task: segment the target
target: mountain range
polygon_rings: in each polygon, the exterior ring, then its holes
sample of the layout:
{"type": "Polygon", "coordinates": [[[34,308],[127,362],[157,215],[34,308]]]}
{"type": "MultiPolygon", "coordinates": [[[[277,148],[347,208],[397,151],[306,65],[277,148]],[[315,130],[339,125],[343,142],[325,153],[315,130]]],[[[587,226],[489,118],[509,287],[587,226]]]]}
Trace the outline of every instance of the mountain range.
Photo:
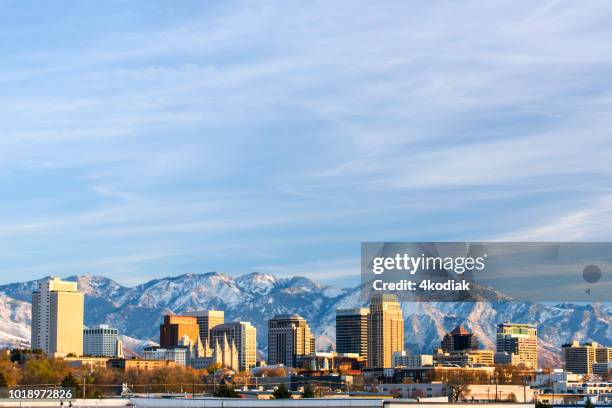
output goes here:
{"type": "MultiPolygon", "coordinates": [[[[339,308],[364,306],[360,296],[360,288],[338,288],[321,284],[304,277],[280,278],[269,274],[251,273],[236,278],[221,273],[211,272],[203,274],[189,274],[152,280],[133,287],[125,287],[108,278],[88,275],[70,277],[65,279],[78,282],[79,290],[85,294],[85,326],[106,323],[119,329],[128,348],[137,353],[146,343],[158,341],[159,325],[164,314],[198,310],[225,310],[226,321],[237,320],[250,321],[257,329],[258,348],[264,360],[267,341],[267,320],[278,313],[297,313],[306,318],[317,337],[317,350],[333,349],[335,341],[335,310],[339,308]]],[[[560,345],[571,340],[594,341],[609,345],[612,334],[612,308],[607,304],[563,304],[553,305],[503,300],[494,302],[434,302],[402,303],[405,321],[405,347],[415,353],[431,353],[432,349],[439,346],[442,336],[460,323],[477,335],[482,347],[495,349],[495,326],[502,321],[538,324],[541,366],[560,366],[560,345]]],[[[29,343],[31,315],[31,293],[40,280],[0,285],[0,346],[25,346],[29,343]]]]}

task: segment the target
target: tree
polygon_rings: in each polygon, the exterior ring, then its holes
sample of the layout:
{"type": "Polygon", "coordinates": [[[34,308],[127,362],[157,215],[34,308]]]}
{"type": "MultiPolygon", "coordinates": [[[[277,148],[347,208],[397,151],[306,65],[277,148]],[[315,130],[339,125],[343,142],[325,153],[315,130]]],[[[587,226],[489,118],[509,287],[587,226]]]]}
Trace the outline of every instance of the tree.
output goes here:
{"type": "Polygon", "coordinates": [[[13,362],[18,363],[22,363],[23,355],[23,354],[22,350],[18,349],[13,349],[12,351],[11,349],[10,361],[13,362]]]}
{"type": "Polygon", "coordinates": [[[448,384],[449,390],[449,401],[452,402],[457,402],[463,399],[464,399],[466,393],[468,389],[468,388],[467,384],[463,383],[457,383],[455,384],[448,384]]]}
{"type": "Polygon", "coordinates": [[[8,386],[8,382],[5,377],[3,373],[0,373],[0,388],[7,388],[8,386]]]}
{"type": "Polygon", "coordinates": [[[460,371],[454,371],[454,370],[447,373],[446,382],[449,402],[457,402],[463,400],[468,390],[468,384],[472,383],[476,383],[472,377],[473,373],[463,375],[460,371]]]}
{"type": "Polygon", "coordinates": [[[0,387],[6,388],[18,384],[21,376],[21,371],[17,365],[10,361],[10,356],[6,355],[0,355],[0,387]]]}
{"type": "Polygon", "coordinates": [[[584,407],[587,408],[594,408],[594,404],[593,403],[589,397],[587,397],[587,399],[585,401],[584,407]]]}
{"type": "Polygon", "coordinates": [[[278,387],[272,394],[273,398],[276,399],[286,399],[291,398],[291,394],[283,382],[278,387]]]}
{"type": "Polygon", "coordinates": [[[507,400],[511,402],[516,402],[518,401],[517,396],[513,393],[512,392],[508,395],[507,400]]]}
{"type": "Polygon", "coordinates": [[[70,371],[63,360],[55,359],[30,359],[28,358],[22,370],[22,376],[20,381],[22,385],[55,384],[60,383],[62,380],[70,371]]]}
{"type": "Polygon", "coordinates": [[[257,375],[263,377],[284,377],[287,375],[287,371],[284,367],[280,367],[270,368],[265,367],[261,369],[257,375]]]}
{"type": "Polygon", "coordinates": [[[72,372],[70,372],[62,379],[61,384],[62,388],[65,388],[76,389],[78,385],[77,379],[73,376],[72,372]]]}
{"type": "Polygon", "coordinates": [[[315,396],[314,391],[310,385],[308,383],[304,388],[303,392],[302,393],[302,398],[314,398],[315,396]]]}
{"type": "Polygon", "coordinates": [[[221,384],[217,390],[212,394],[216,397],[223,398],[239,398],[239,394],[231,387],[225,384],[221,384]]]}

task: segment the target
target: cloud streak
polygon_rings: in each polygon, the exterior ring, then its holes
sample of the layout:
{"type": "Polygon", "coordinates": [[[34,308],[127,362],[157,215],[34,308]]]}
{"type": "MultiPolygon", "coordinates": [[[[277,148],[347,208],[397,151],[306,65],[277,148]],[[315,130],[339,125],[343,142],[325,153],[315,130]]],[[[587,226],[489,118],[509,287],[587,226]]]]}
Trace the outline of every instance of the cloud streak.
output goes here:
{"type": "Polygon", "coordinates": [[[458,2],[305,2],[266,4],[246,1],[214,4],[184,3],[170,7],[140,1],[118,7],[108,4],[87,4],[66,12],[61,5],[47,6],[44,19],[20,7],[8,6],[0,31],[4,46],[0,68],[0,206],[1,282],[38,277],[46,267],[101,273],[121,281],[129,270],[130,282],[161,275],[217,270],[241,274],[252,270],[293,271],[351,285],[351,265],[357,265],[360,241],[528,239],[564,240],[603,239],[610,234],[610,160],[612,33],[608,28],[612,7],[606,0],[579,4],[563,1],[496,3],[458,2]],[[156,254],[155,259],[143,260],[137,254],[156,254]]]}

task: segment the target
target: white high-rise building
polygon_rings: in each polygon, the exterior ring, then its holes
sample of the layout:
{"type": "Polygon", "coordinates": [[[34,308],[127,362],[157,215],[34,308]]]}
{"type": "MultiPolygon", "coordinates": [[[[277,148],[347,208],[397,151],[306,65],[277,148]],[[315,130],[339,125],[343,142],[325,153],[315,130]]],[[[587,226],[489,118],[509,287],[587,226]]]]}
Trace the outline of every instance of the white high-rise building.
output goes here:
{"type": "Polygon", "coordinates": [[[32,293],[32,318],[31,345],[32,349],[39,349],[45,352],[48,356],[59,357],[71,354],[78,356],[83,355],[83,330],[84,308],[84,294],[77,292],[77,282],[62,281],[58,278],[51,277],[40,283],[39,288],[32,293]]]}
{"type": "Polygon", "coordinates": [[[122,343],[120,339],[116,328],[111,328],[107,325],[101,324],[88,329],[84,329],[83,334],[84,343],[83,344],[83,354],[90,356],[122,357],[122,343]]]}

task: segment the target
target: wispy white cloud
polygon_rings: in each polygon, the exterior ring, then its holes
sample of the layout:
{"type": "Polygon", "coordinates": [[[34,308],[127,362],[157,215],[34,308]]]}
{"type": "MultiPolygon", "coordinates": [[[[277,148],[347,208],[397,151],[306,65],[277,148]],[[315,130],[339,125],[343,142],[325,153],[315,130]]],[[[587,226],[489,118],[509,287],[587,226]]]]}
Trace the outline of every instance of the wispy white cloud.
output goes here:
{"type": "MultiPolygon", "coordinates": [[[[121,9],[96,3],[63,14],[61,6],[47,11],[52,18],[19,25],[5,21],[0,32],[6,46],[0,71],[0,211],[0,240],[6,260],[0,280],[11,280],[15,271],[44,269],[45,265],[84,265],[92,258],[102,270],[104,258],[125,260],[133,276],[214,269],[235,272],[254,270],[294,270],[317,277],[350,276],[361,240],[480,239],[494,237],[565,240],[604,238],[611,228],[602,198],[609,196],[610,124],[612,33],[608,28],[612,7],[606,0],[579,4],[565,1],[527,2],[440,2],[257,3],[249,1],[206,5],[182,4],[160,11],[156,5],[137,2],[121,9]],[[158,253],[160,262],[129,262],[131,253],[158,253]],[[277,258],[262,261],[262,254],[279,254],[277,258]],[[248,255],[233,258],[228,249],[248,255]]],[[[112,262],[107,273],[122,280],[119,262],[112,262]]]]}
{"type": "Polygon", "coordinates": [[[522,230],[513,231],[497,237],[497,240],[506,241],[522,241],[526,242],[535,241],[608,241],[612,227],[612,195],[608,193],[598,197],[588,206],[569,210],[562,214],[556,214],[544,218],[534,225],[522,230]]]}

